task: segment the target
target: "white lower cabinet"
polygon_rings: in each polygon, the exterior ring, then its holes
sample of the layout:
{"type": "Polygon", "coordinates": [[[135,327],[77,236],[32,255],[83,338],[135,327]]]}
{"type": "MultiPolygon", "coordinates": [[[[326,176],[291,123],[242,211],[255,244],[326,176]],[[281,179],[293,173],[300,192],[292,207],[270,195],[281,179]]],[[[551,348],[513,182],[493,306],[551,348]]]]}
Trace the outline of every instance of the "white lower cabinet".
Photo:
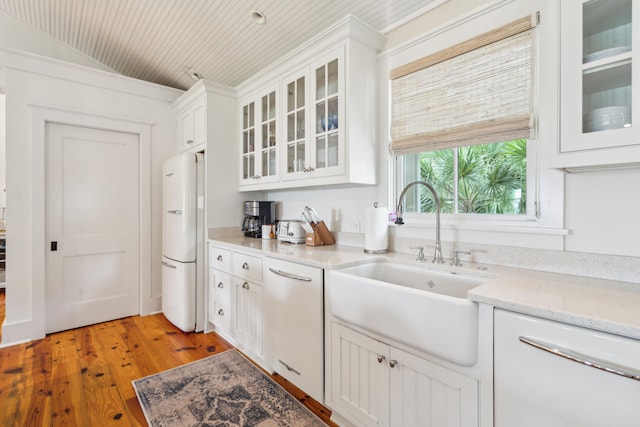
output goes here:
{"type": "Polygon", "coordinates": [[[360,333],[336,322],[331,322],[330,390],[327,394],[327,405],[348,421],[358,426],[399,426],[478,427],[478,381],[460,374],[360,333]]]}
{"type": "Polygon", "coordinates": [[[263,293],[262,286],[256,283],[248,281],[242,278],[232,277],[232,291],[233,307],[232,311],[233,321],[233,336],[242,346],[244,350],[261,358],[263,357],[263,312],[262,305],[263,293]]]}
{"type": "Polygon", "coordinates": [[[218,247],[210,243],[209,248],[209,272],[207,298],[207,310],[208,320],[206,332],[215,331],[264,367],[266,366],[264,356],[264,327],[262,273],[262,257],[255,256],[218,247]]]}
{"type": "Polygon", "coordinates": [[[217,331],[225,335],[231,334],[231,282],[229,274],[212,268],[209,269],[209,298],[208,307],[209,305],[208,317],[209,321],[215,325],[217,331]]]}

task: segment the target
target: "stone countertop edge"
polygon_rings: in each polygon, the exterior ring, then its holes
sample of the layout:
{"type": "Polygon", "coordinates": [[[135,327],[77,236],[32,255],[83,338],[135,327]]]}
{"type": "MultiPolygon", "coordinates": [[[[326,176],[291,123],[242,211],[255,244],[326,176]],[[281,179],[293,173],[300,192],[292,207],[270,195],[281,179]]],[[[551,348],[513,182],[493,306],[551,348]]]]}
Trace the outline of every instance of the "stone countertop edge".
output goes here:
{"type": "Polygon", "coordinates": [[[418,263],[414,255],[405,253],[365,254],[362,248],[336,245],[311,247],[301,244],[292,244],[271,239],[256,239],[240,237],[207,240],[219,246],[231,250],[240,250],[258,255],[286,260],[324,269],[342,268],[375,260],[393,260],[435,269],[488,277],[485,283],[469,291],[468,299],[498,308],[584,327],[640,340],[640,284],[541,271],[489,265],[479,265],[467,262],[461,267],[455,267],[448,264],[434,265],[429,261],[418,263]]]}

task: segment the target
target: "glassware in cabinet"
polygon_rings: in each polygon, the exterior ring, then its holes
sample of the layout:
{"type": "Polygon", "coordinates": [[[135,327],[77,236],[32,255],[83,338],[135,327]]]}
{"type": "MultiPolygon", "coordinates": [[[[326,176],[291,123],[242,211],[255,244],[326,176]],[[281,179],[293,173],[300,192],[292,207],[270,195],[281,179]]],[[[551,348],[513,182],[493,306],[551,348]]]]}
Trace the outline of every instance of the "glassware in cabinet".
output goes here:
{"type": "Polygon", "coordinates": [[[307,171],[306,160],[306,134],[305,130],[306,112],[306,76],[303,75],[292,78],[286,80],[287,111],[286,162],[286,175],[301,173],[307,171]]]}
{"type": "Polygon", "coordinates": [[[276,113],[276,92],[272,91],[261,97],[261,141],[262,139],[260,157],[262,158],[261,173],[261,177],[273,176],[277,175],[276,164],[277,134],[276,124],[277,126],[276,113]]]}
{"type": "Polygon", "coordinates": [[[576,171],[583,168],[620,165],[637,162],[640,146],[639,110],[633,104],[640,100],[640,76],[634,68],[634,63],[640,43],[640,31],[636,28],[640,15],[640,3],[629,0],[574,0],[557,2],[560,15],[560,122],[560,140],[552,162],[554,166],[576,171]]]}
{"type": "Polygon", "coordinates": [[[339,89],[340,85],[339,68],[339,60],[335,59],[315,69],[316,88],[315,93],[316,118],[315,163],[315,168],[320,169],[337,166],[340,161],[339,154],[340,96],[339,89]]]}
{"type": "Polygon", "coordinates": [[[582,4],[582,51],[583,55],[582,76],[582,96],[583,102],[582,133],[596,132],[631,127],[632,123],[631,113],[632,103],[632,71],[631,62],[632,40],[632,0],[610,0],[606,1],[590,0],[582,4]]]}
{"type": "Polygon", "coordinates": [[[242,115],[243,113],[242,124],[242,136],[243,140],[242,144],[242,178],[246,180],[255,177],[255,102],[251,102],[243,106],[242,115]]]}

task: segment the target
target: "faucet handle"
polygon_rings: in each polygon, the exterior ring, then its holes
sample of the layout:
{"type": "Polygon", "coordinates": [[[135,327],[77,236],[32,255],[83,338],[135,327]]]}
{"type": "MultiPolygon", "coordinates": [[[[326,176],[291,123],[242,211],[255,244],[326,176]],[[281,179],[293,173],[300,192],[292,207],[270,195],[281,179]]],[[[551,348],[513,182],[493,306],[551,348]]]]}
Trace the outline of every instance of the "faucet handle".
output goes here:
{"type": "Polygon", "coordinates": [[[465,254],[469,255],[471,254],[471,250],[463,250],[455,249],[454,252],[454,256],[452,260],[451,265],[458,266],[462,266],[462,264],[460,260],[458,255],[461,254],[465,254]]]}
{"type": "Polygon", "coordinates": [[[409,248],[412,249],[418,249],[418,252],[416,260],[423,261],[425,260],[424,252],[424,247],[422,246],[413,246],[409,248]]]}

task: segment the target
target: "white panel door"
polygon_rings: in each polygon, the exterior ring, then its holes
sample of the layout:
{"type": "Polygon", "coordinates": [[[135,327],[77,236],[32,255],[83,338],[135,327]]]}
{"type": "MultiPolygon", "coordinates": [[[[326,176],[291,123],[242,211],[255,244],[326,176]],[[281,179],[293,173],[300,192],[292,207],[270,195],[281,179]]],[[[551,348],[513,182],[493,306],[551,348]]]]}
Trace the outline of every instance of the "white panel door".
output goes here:
{"type": "Polygon", "coordinates": [[[140,267],[139,142],[138,135],[49,123],[46,130],[46,233],[47,242],[46,273],[46,332],[48,333],[138,314],[140,303],[140,267]]]}

